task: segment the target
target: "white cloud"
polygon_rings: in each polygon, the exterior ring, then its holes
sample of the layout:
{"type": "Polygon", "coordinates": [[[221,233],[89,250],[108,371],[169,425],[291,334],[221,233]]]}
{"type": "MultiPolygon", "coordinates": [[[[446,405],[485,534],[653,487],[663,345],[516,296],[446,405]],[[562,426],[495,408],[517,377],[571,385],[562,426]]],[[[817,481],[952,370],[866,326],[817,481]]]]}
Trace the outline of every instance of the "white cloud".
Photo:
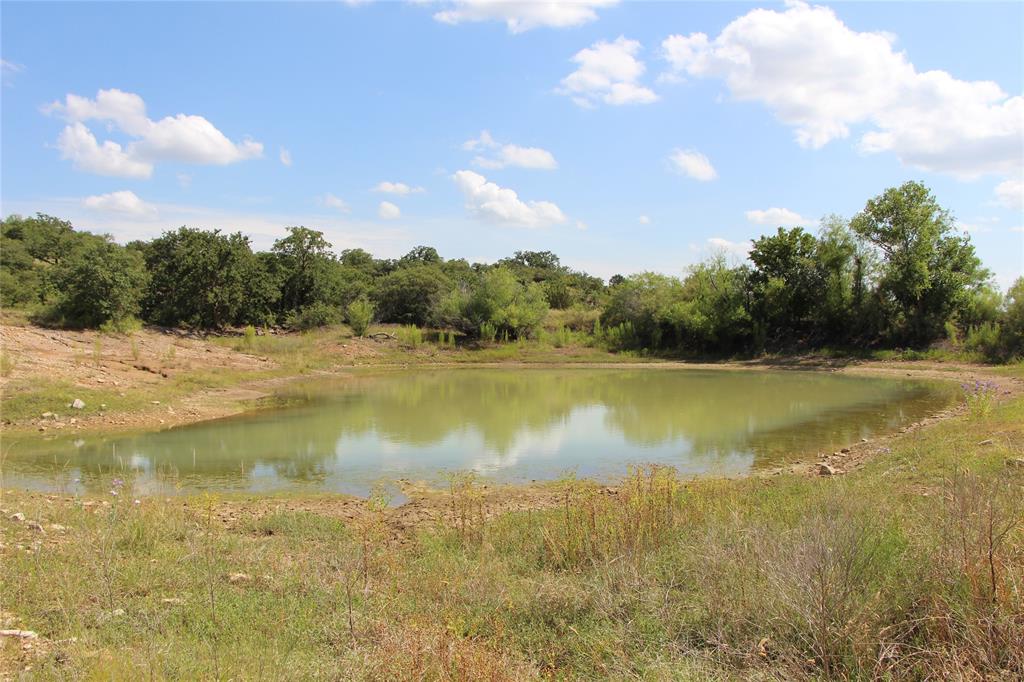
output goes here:
{"type": "Polygon", "coordinates": [[[350,213],[350,206],[342,199],[330,193],[327,193],[319,198],[318,202],[324,206],[337,210],[343,213],[350,213]]]}
{"type": "Polygon", "coordinates": [[[651,219],[646,215],[641,215],[638,217],[638,221],[640,224],[647,225],[651,223],[651,219]]]}
{"type": "Polygon", "coordinates": [[[82,203],[86,208],[97,211],[119,213],[142,217],[155,217],[157,213],[156,207],[142,200],[131,191],[125,190],[83,198],[82,203]]]}
{"type": "Polygon", "coordinates": [[[192,181],[192,176],[187,173],[178,173],[176,176],[179,186],[183,189],[190,189],[192,181]]]}
{"type": "Polygon", "coordinates": [[[378,216],[382,219],[389,220],[398,219],[401,215],[401,209],[396,205],[387,201],[383,201],[379,203],[378,212],[378,216]]]}
{"type": "Polygon", "coordinates": [[[499,169],[507,167],[517,167],[531,169],[553,170],[557,168],[558,164],[551,152],[539,147],[523,147],[513,144],[502,144],[495,141],[488,131],[483,130],[478,137],[467,141],[462,146],[463,150],[489,152],[474,157],[473,163],[480,167],[490,169],[499,169]]]}
{"type": "Polygon", "coordinates": [[[675,149],[671,154],[669,160],[676,171],[693,179],[704,182],[713,180],[718,177],[717,173],[710,161],[704,154],[694,150],[675,149]]]}
{"type": "Polygon", "coordinates": [[[279,159],[282,164],[287,167],[291,167],[293,162],[292,157],[290,151],[286,148],[282,146],[279,151],[279,159]]]}
{"type": "Polygon", "coordinates": [[[753,223],[763,225],[769,225],[774,227],[785,226],[807,226],[813,222],[795,212],[785,208],[772,207],[767,209],[757,209],[746,211],[745,214],[747,220],[753,223]]]}
{"type": "Polygon", "coordinates": [[[653,91],[638,82],[646,69],[645,63],[635,57],[641,48],[640,42],[620,36],[614,42],[600,41],[578,52],[571,60],[579,65],[577,69],[562,80],[557,92],[571,97],[578,106],[590,108],[601,102],[612,105],[643,104],[654,102],[659,98],[653,91]]]}
{"type": "Polygon", "coordinates": [[[422,193],[425,191],[423,187],[417,186],[411,186],[401,182],[396,182],[382,181],[375,186],[372,191],[397,195],[402,196],[408,195],[414,193],[422,193]]]}
{"type": "Polygon", "coordinates": [[[756,9],[732,21],[714,40],[702,33],[671,35],[662,42],[665,57],[676,74],[723,79],[736,100],[763,102],[781,122],[794,127],[799,145],[817,149],[835,139],[850,136],[852,126],[870,126],[858,143],[865,153],[892,152],[903,162],[921,169],[968,178],[988,173],[1007,174],[1021,166],[1024,135],[1024,96],[1009,97],[994,81],[960,81],[943,71],[918,72],[905,54],[893,48],[894,36],[878,32],[859,32],[848,28],[829,8],[792,1],[784,11],[756,9]]]}
{"type": "Polygon", "coordinates": [[[23,72],[25,68],[23,65],[3,59],[0,59],[0,78],[5,86],[9,86],[13,85],[13,77],[17,74],[23,72]]]}
{"type": "Polygon", "coordinates": [[[444,4],[448,7],[434,14],[435,21],[451,24],[468,22],[503,21],[511,33],[520,33],[539,27],[563,28],[581,25],[597,19],[596,9],[615,5],[619,0],[499,0],[451,0],[444,4]]]}
{"type": "Polygon", "coordinates": [[[588,229],[588,227],[587,223],[581,220],[576,220],[575,225],[578,230],[584,231],[588,229]]]}
{"type": "Polygon", "coordinates": [[[998,201],[1006,207],[1020,210],[1024,210],[1024,180],[1020,179],[1009,179],[998,184],[995,189],[995,193],[998,201]]]}
{"type": "Polygon", "coordinates": [[[712,237],[707,240],[708,246],[714,251],[727,254],[742,259],[746,259],[752,247],[752,241],[735,242],[719,237],[712,237]]]}
{"type": "Polygon", "coordinates": [[[1011,232],[1015,232],[1024,233],[1024,226],[1016,226],[1014,227],[1009,228],[1010,233],[1011,232]]]}
{"type": "Polygon", "coordinates": [[[153,121],[147,117],[144,102],[139,95],[113,89],[99,91],[95,100],[72,94],[67,95],[64,102],[54,102],[43,109],[47,112],[60,115],[69,122],[58,139],[57,146],[63,157],[72,161],[76,168],[97,174],[127,177],[150,177],[155,162],[174,161],[196,164],[225,165],[262,156],[263,144],[248,139],[234,143],[202,116],[180,114],[153,121]],[[133,139],[125,145],[108,140],[100,144],[84,123],[91,120],[103,121],[133,139]]]}
{"type": "Polygon", "coordinates": [[[488,182],[484,176],[469,170],[459,170],[451,177],[464,195],[466,209],[479,218],[503,224],[532,228],[538,228],[565,223],[567,219],[559,207],[552,202],[544,201],[523,202],[514,190],[503,188],[492,182],[488,182]]]}
{"type": "Polygon", "coordinates": [[[93,134],[84,124],[77,122],[65,127],[58,138],[57,147],[60,151],[62,158],[70,160],[76,169],[101,175],[124,177],[147,178],[151,176],[153,169],[153,164],[136,158],[115,142],[107,140],[100,145],[93,134]]]}

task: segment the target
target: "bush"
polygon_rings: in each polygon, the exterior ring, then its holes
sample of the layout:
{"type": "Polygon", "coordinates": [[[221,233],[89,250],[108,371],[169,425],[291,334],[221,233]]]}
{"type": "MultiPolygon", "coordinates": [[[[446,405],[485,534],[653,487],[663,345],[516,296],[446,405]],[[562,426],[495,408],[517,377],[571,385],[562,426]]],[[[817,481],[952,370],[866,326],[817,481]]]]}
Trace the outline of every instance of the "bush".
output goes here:
{"type": "Polygon", "coordinates": [[[413,348],[417,348],[423,343],[423,334],[421,329],[414,325],[400,326],[396,332],[396,336],[401,344],[413,348]]]}
{"type": "Polygon", "coordinates": [[[363,297],[355,300],[348,305],[346,312],[347,321],[356,336],[361,337],[365,335],[368,328],[372,321],[374,313],[374,305],[367,299],[363,297]]]}
{"type": "Polygon", "coordinates": [[[106,323],[119,323],[138,314],[142,294],[149,280],[142,258],[137,252],[123,248],[106,238],[90,237],[78,249],[53,269],[53,277],[59,292],[55,313],[65,322],[76,326],[97,327],[106,323]]]}
{"type": "Polygon", "coordinates": [[[339,323],[342,317],[339,308],[317,301],[287,315],[286,324],[289,328],[303,331],[339,323]]]}
{"type": "Polygon", "coordinates": [[[143,324],[137,317],[129,316],[118,320],[111,320],[100,325],[99,330],[105,334],[113,334],[130,335],[142,329],[143,324]]]}

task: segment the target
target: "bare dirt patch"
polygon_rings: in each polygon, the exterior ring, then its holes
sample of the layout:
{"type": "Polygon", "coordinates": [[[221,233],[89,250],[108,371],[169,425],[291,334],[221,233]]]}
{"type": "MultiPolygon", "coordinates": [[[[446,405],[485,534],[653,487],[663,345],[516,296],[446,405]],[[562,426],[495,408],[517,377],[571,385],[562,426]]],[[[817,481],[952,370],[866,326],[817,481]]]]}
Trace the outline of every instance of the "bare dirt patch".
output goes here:
{"type": "Polygon", "coordinates": [[[275,363],[268,358],[239,352],[207,342],[200,337],[176,330],[145,329],[129,335],[104,334],[96,331],[74,331],[2,325],[0,329],[0,343],[14,365],[8,375],[0,378],[0,388],[13,387],[39,379],[67,381],[77,386],[92,387],[99,385],[129,387],[159,383],[164,379],[191,371],[213,367],[250,371],[257,371],[275,367],[275,363]]]}

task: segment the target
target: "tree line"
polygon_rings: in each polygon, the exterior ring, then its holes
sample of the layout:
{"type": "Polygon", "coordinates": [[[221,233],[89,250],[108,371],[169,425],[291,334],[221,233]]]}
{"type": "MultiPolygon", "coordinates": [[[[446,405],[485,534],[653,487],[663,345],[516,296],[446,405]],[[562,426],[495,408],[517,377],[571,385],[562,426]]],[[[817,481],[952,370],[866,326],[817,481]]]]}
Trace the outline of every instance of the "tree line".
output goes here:
{"type": "Polygon", "coordinates": [[[553,252],[521,251],[492,265],[442,258],[434,248],[420,245],[399,259],[379,259],[359,248],[335,253],[321,231],[294,226],[267,251],[256,252],[244,234],[182,227],[152,240],[119,245],[107,236],[76,230],[67,221],[41,214],[31,217],[10,216],[0,224],[0,305],[33,308],[42,322],[64,326],[121,328],[135,321],[208,330],[245,326],[308,329],[347,321],[360,335],[372,321],[454,330],[469,338],[516,340],[535,335],[551,309],[573,311],[566,322],[612,349],[640,349],[660,353],[718,354],[818,348],[924,347],[942,338],[958,339],[992,357],[1007,358],[1024,353],[1024,279],[1018,279],[1004,297],[995,287],[966,235],[957,233],[952,216],[923,184],[911,181],[872,198],[853,219],[826,216],[816,234],[798,226],[756,239],[747,262],[736,266],[720,255],[690,267],[682,278],[649,272],[603,279],[565,267],[553,252]]]}

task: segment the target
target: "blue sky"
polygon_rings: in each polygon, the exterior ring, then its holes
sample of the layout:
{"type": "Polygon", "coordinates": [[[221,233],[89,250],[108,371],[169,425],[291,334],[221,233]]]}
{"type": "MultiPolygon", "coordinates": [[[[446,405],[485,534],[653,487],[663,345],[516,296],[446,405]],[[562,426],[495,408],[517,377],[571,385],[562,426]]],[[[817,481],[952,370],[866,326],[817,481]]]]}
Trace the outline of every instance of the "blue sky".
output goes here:
{"type": "Polygon", "coordinates": [[[586,1],[573,4],[459,0],[438,2],[200,3],[2,3],[2,213],[44,212],[70,218],[80,228],[112,233],[117,239],[148,238],[183,224],[245,231],[263,249],[294,223],[322,229],[337,248],[363,247],[380,256],[398,256],[419,244],[435,245],[445,257],[492,261],[519,249],[553,249],[565,263],[603,276],[651,269],[675,274],[721,248],[740,260],[748,241],[785,223],[814,227],[827,212],[850,217],[881,190],[909,179],[923,180],[954,213],[1003,287],[1024,271],[1024,96],[1024,6],[1020,3],[841,3],[837,5],[586,1]]]}

